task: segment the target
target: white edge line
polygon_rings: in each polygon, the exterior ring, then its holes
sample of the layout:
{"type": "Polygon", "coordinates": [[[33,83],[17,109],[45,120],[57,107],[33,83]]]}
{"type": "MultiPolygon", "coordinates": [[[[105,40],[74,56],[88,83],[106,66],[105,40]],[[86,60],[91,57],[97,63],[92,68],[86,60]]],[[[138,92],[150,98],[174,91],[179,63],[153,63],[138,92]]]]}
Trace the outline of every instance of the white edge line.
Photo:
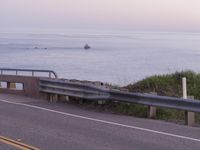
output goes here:
{"type": "Polygon", "coordinates": [[[110,121],[108,121],[92,118],[79,115],[72,114],[58,111],[45,108],[37,106],[26,104],[14,102],[11,102],[6,100],[0,99],[0,102],[2,102],[15,105],[25,106],[31,108],[42,110],[54,113],[61,114],[67,116],[83,119],[97,122],[113,125],[127,128],[143,131],[149,132],[162,135],[169,136],[177,138],[184,139],[192,141],[200,142],[200,139],[198,139],[190,137],[178,135],[170,133],[158,131],[144,128],[135,126],[127,125],[123,124],[110,121]]]}

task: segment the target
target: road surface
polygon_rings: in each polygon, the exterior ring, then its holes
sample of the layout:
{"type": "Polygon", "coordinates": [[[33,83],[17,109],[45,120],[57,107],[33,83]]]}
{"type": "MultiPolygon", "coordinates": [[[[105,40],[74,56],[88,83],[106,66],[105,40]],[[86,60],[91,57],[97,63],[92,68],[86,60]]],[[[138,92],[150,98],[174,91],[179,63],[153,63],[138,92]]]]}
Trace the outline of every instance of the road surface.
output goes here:
{"type": "MultiPolygon", "coordinates": [[[[50,103],[44,100],[38,100],[25,97],[0,94],[0,136],[14,140],[17,140],[28,145],[44,150],[191,150],[200,150],[200,127],[190,127],[162,121],[138,118],[127,116],[117,115],[97,112],[78,107],[71,104],[55,103],[50,103]]],[[[10,150],[14,149],[11,145],[0,142],[0,149],[5,150],[10,150]]]]}

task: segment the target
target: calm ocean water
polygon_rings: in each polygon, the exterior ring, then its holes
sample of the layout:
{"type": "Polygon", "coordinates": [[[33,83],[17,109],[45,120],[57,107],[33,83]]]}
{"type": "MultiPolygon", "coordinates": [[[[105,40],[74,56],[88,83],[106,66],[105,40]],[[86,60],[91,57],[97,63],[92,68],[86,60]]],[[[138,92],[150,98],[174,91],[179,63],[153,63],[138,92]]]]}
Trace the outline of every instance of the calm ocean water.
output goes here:
{"type": "Polygon", "coordinates": [[[85,33],[48,34],[27,34],[17,33],[13,34],[9,33],[0,33],[0,67],[13,68],[51,69],[56,71],[60,77],[74,79],[100,81],[123,85],[137,81],[151,75],[169,73],[189,69],[200,72],[200,34],[190,33],[153,33],[147,32],[127,33],[85,33]],[[89,50],[84,50],[83,47],[87,43],[93,48],[89,50]]]}

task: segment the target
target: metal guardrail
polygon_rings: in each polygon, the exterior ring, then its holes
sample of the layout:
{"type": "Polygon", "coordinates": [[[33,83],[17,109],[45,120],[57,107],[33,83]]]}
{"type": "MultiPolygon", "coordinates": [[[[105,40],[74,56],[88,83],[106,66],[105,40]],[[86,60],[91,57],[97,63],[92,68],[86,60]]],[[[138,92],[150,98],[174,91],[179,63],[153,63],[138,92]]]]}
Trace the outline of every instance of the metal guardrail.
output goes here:
{"type": "Polygon", "coordinates": [[[18,69],[4,68],[0,68],[0,74],[3,75],[9,75],[4,73],[7,72],[14,72],[15,74],[16,75],[17,75],[21,72],[30,72],[31,74],[31,76],[35,76],[36,73],[48,73],[48,77],[51,78],[58,78],[58,77],[57,73],[51,70],[41,70],[27,69],[18,69]]]}
{"type": "Polygon", "coordinates": [[[110,99],[112,100],[128,102],[133,103],[146,105],[151,106],[161,107],[166,108],[175,109],[187,111],[196,112],[200,112],[200,101],[198,100],[187,99],[179,98],[164,96],[158,96],[149,94],[133,93],[129,92],[115,91],[111,90],[110,93],[110,99]]]}
{"type": "Polygon", "coordinates": [[[99,87],[90,84],[86,84],[75,82],[65,80],[58,80],[60,79],[54,80],[44,79],[40,79],[40,91],[43,92],[57,94],[82,98],[94,100],[102,99],[103,100],[107,100],[109,97],[109,90],[101,86],[97,86],[99,87]]]}
{"type": "Polygon", "coordinates": [[[115,101],[133,103],[137,104],[141,104],[150,106],[154,106],[181,110],[193,112],[200,112],[200,101],[198,100],[186,99],[178,98],[163,96],[158,96],[147,94],[135,93],[122,91],[109,88],[107,88],[104,86],[98,86],[87,83],[75,82],[68,81],[55,79],[56,80],[44,79],[40,79],[40,91],[45,93],[63,95],[70,96],[87,99],[94,100],[104,100],[115,101]]]}

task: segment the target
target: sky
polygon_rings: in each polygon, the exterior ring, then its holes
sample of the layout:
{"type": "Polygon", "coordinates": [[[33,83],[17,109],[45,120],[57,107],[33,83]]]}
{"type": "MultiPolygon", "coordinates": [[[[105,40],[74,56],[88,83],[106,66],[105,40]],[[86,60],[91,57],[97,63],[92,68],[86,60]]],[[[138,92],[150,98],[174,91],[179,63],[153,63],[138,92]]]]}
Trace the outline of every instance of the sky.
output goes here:
{"type": "Polygon", "coordinates": [[[84,29],[111,30],[131,30],[138,31],[142,30],[155,31],[183,31],[200,32],[200,0],[0,0],[0,31],[5,30],[11,30],[36,29],[84,29]]]}

